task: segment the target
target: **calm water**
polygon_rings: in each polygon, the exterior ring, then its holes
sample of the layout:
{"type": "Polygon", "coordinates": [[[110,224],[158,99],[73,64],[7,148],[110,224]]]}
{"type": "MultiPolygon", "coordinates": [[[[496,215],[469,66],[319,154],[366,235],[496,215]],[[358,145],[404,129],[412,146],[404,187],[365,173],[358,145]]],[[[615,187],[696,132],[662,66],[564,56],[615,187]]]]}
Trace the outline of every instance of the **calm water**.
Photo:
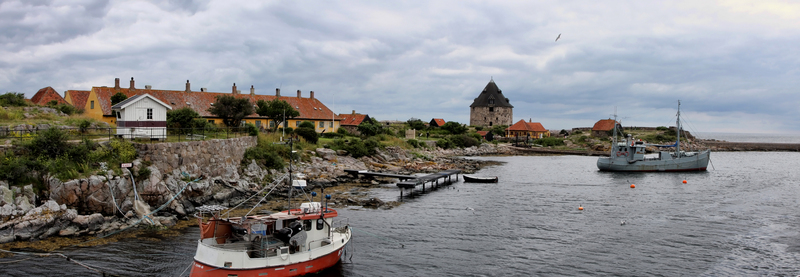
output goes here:
{"type": "MultiPolygon", "coordinates": [[[[339,208],[341,216],[349,218],[354,230],[354,238],[345,263],[320,276],[563,276],[590,275],[655,276],[750,276],[777,275],[794,276],[800,274],[800,170],[800,152],[718,152],[712,154],[713,169],[700,173],[599,173],[595,167],[596,157],[564,156],[480,157],[506,163],[481,170],[475,175],[500,176],[499,184],[458,183],[406,199],[404,204],[391,210],[339,208]]],[[[191,229],[184,236],[155,240],[130,240],[103,246],[66,251],[71,258],[123,275],[177,276],[190,265],[198,232],[191,229]]],[[[4,275],[86,276],[95,272],[58,258],[35,258],[18,263],[2,264],[0,271],[4,275]]],[[[373,190],[383,200],[396,200],[400,192],[391,185],[373,190]]],[[[6,262],[23,258],[17,256],[0,260],[6,262]]]]}

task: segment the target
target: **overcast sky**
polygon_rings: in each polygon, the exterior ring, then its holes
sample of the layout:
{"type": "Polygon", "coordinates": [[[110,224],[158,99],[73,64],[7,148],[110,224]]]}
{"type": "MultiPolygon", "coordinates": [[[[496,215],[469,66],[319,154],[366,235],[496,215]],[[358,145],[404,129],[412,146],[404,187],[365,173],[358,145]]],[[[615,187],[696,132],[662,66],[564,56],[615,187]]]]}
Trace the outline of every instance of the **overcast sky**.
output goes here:
{"type": "Polygon", "coordinates": [[[514,121],[531,119],[552,130],[592,126],[597,120],[611,117],[615,110],[624,126],[673,126],[679,99],[686,130],[704,132],[770,133],[800,133],[800,3],[783,1],[351,1],[60,1],[0,0],[0,92],[23,92],[28,99],[40,88],[51,86],[62,94],[67,90],[88,90],[94,86],[114,86],[114,78],[120,78],[124,87],[133,76],[138,87],[151,84],[154,89],[183,90],[188,79],[195,91],[204,86],[213,92],[230,92],[233,82],[245,93],[252,84],[258,94],[273,94],[279,86],[284,95],[295,95],[298,88],[306,98],[309,90],[338,114],[355,110],[380,120],[441,119],[469,124],[469,105],[492,78],[514,106],[514,121]]]}

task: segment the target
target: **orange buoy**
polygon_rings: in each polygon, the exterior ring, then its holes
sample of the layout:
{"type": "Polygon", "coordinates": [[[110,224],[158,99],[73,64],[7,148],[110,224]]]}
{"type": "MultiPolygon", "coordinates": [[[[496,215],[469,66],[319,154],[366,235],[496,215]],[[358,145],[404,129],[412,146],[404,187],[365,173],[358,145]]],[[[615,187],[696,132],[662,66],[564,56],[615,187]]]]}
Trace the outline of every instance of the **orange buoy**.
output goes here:
{"type": "Polygon", "coordinates": [[[631,184],[630,188],[635,188],[635,184],[631,184]]]}
{"type": "Polygon", "coordinates": [[[687,184],[687,180],[683,180],[682,182],[683,184],[687,184]]]}
{"type": "Polygon", "coordinates": [[[579,209],[581,211],[585,208],[581,207],[583,206],[579,206],[578,210],[579,209]]]}

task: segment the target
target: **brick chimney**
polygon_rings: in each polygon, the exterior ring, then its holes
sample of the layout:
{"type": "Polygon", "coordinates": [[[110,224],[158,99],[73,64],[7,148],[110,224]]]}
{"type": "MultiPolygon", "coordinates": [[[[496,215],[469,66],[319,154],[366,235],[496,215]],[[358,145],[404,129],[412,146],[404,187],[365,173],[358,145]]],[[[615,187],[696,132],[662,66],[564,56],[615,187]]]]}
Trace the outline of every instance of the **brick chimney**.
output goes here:
{"type": "Polygon", "coordinates": [[[191,91],[190,87],[190,83],[188,79],[185,86],[186,87],[185,90],[185,92],[190,93],[191,91]]]}
{"type": "Polygon", "coordinates": [[[280,88],[276,88],[276,97],[280,97],[281,96],[280,93],[280,88]]]}
{"type": "Polygon", "coordinates": [[[113,88],[118,89],[120,88],[120,80],[119,78],[115,78],[115,87],[113,88]]]}
{"type": "Polygon", "coordinates": [[[297,98],[301,98],[301,91],[299,90],[297,90],[297,98]]]}
{"type": "Polygon", "coordinates": [[[237,88],[235,84],[236,83],[233,83],[232,90],[232,94],[237,94],[237,88]]]}
{"type": "Polygon", "coordinates": [[[310,91],[310,99],[314,99],[314,91],[310,91]]]}
{"type": "Polygon", "coordinates": [[[128,89],[135,90],[135,84],[134,79],[132,76],[130,82],[130,88],[128,89]]]}
{"type": "Polygon", "coordinates": [[[356,115],[356,111],[354,110],[352,110],[352,115],[356,115]]]}
{"type": "Polygon", "coordinates": [[[256,95],[255,94],[254,86],[252,84],[250,90],[250,95],[252,96],[256,95]]]}

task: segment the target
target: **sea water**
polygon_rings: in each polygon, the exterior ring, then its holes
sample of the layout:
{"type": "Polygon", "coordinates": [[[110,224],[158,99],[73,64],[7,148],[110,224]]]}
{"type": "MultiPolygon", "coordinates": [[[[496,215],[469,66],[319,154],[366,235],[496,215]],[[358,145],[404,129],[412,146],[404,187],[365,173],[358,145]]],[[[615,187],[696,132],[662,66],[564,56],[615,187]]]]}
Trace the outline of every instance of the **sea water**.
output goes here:
{"type": "MultiPolygon", "coordinates": [[[[475,159],[501,161],[500,165],[485,168],[475,174],[479,176],[499,176],[499,184],[486,184],[457,182],[405,196],[401,205],[391,209],[369,209],[358,207],[338,207],[340,217],[347,218],[353,228],[353,237],[342,263],[318,276],[574,276],[585,275],[668,276],[800,276],[800,152],[714,152],[707,172],[681,173],[614,173],[597,171],[595,156],[528,156],[480,157],[475,159]]],[[[96,270],[126,276],[186,276],[200,235],[195,226],[176,237],[161,237],[157,234],[99,246],[65,249],[63,254],[92,268],[88,269],[61,258],[31,258],[21,255],[0,259],[0,276],[100,276],[96,270]]],[[[372,194],[386,201],[400,201],[400,190],[391,183],[372,190],[372,194]]]]}

